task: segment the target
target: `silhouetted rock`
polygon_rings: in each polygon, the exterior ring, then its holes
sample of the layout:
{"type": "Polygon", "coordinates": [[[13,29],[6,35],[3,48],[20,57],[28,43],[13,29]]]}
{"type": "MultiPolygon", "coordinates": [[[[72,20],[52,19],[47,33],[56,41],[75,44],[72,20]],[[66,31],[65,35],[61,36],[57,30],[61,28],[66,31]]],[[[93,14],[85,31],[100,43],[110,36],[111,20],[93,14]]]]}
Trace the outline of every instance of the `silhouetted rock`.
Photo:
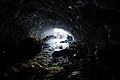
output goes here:
{"type": "Polygon", "coordinates": [[[28,37],[30,38],[27,38],[19,43],[16,47],[15,54],[18,58],[26,58],[24,59],[31,57],[32,57],[39,53],[40,51],[41,53],[41,43],[37,42],[35,39],[28,37]]]}
{"type": "Polygon", "coordinates": [[[4,43],[2,47],[4,48],[3,50],[2,48],[0,55],[1,53],[0,63],[3,65],[11,64],[22,60],[25,59],[25,60],[31,58],[40,52],[41,52],[41,44],[36,41],[35,39],[31,38],[26,38],[25,40],[21,41],[18,45],[12,44],[11,45],[7,44],[6,45],[4,43]],[[5,48],[4,47],[5,45],[5,48]]]}

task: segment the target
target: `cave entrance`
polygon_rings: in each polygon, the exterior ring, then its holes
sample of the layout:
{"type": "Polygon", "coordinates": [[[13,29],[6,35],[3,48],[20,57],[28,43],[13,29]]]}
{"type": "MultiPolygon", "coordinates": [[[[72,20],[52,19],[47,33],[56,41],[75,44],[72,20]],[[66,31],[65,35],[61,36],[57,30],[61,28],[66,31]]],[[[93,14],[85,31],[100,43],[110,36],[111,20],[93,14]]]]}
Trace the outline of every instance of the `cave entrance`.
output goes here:
{"type": "Polygon", "coordinates": [[[74,38],[72,34],[65,30],[60,28],[56,28],[49,30],[45,32],[44,32],[43,36],[44,34],[43,41],[45,45],[43,45],[43,49],[51,51],[60,51],[64,49],[69,48],[70,43],[74,42],[74,38]]]}

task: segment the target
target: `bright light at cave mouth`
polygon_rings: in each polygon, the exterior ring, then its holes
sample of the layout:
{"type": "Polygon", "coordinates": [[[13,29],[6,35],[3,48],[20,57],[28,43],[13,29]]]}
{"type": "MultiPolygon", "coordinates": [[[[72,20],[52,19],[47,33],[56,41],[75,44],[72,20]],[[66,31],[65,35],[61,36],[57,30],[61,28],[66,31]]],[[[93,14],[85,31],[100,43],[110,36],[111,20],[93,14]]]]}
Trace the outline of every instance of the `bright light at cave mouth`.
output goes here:
{"type": "Polygon", "coordinates": [[[43,36],[44,35],[43,37],[45,38],[45,44],[48,44],[44,46],[48,46],[49,47],[44,47],[47,49],[53,51],[59,51],[64,49],[69,48],[70,43],[74,41],[74,39],[73,35],[68,32],[68,31],[58,28],[54,28],[54,29],[49,30],[45,32],[44,32],[43,36]]]}

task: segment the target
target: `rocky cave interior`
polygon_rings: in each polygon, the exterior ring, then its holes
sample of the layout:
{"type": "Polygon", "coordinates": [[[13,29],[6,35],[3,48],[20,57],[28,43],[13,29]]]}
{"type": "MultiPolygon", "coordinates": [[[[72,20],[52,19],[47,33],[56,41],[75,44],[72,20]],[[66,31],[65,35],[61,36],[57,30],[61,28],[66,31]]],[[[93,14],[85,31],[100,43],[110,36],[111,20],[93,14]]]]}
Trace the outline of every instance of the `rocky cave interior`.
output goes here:
{"type": "Polygon", "coordinates": [[[120,68],[119,63],[120,41],[120,35],[119,37],[120,31],[120,8],[119,10],[120,0],[0,0],[0,80],[63,80],[61,79],[68,80],[119,80],[119,73],[120,75],[119,68],[120,68]]]}

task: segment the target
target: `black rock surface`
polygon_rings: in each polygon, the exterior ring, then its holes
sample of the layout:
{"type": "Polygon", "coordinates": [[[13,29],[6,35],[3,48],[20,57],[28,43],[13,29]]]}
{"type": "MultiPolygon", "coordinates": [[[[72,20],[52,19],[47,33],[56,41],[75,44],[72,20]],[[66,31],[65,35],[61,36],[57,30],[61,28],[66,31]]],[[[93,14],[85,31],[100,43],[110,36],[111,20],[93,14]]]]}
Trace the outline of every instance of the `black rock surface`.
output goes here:
{"type": "MultiPolygon", "coordinates": [[[[120,35],[119,37],[120,31],[120,7],[119,9],[120,1],[118,0],[0,0],[0,80],[63,80],[61,79],[68,80],[118,80],[120,72],[119,67],[120,39],[120,35]],[[42,58],[48,61],[50,60],[49,57],[45,57],[46,55],[41,54],[43,45],[40,37],[43,32],[51,28],[57,28],[55,27],[64,29],[68,31],[73,35],[77,42],[72,42],[69,48],[61,51],[57,51],[52,53],[52,59],[49,65],[41,61],[42,58]]],[[[71,40],[70,36],[68,40],[71,40]]]]}

